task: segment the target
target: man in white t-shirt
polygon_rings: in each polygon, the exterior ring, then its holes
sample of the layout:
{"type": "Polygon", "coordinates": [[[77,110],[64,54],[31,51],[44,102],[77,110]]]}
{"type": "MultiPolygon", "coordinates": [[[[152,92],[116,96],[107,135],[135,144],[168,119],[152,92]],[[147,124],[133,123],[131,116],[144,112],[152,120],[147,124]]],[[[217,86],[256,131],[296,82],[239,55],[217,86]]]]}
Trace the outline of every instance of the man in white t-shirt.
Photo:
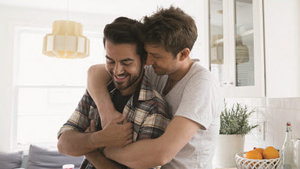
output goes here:
{"type": "MultiPolygon", "coordinates": [[[[120,163],[132,168],[150,168],[156,166],[163,165],[162,169],[212,169],[212,160],[216,145],[216,141],[219,130],[219,117],[222,99],[217,84],[213,79],[211,73],[196,62],[193,62],[190,56],[190,52],[197,38],[197,29],[194,20],[188,15],[178,8],[171,7],[167,9],[161,9],[151,16],[144,18],[145,42],[145,48],[148,54],[148,64],[152,66],[146,66],[145,76],[148,76],[154,88],[163,95],[168,103],[170,109],[174,116],[163,135],[155,139],[139,141],[120,148],[106,148],[104,151],[105,156],[120,163]]],[[[98,106],[103,108],[99,112],[104,119],[102,124],[106,125],[108,122],[119,115],[114,109],[108,95],[105,87],[109,77],[105,72],[103,65],[96,65],[89,68],[88,85],[88,89],[91,95],[98,106]]]]}

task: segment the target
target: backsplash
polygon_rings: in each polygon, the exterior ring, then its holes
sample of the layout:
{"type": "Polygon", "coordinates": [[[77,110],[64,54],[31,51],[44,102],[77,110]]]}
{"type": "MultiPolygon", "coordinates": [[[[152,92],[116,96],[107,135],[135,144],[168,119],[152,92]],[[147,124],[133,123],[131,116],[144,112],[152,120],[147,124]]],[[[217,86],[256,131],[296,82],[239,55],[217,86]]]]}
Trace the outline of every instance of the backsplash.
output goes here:
{"type": "Polygon", "coordinates": [[[238,102],[244,105],[247,105],[249,110],[255,109],[255,113],[251,117],[251,124],[259,124],[260,126],[252,131],[250,134],[246,135],[245,140],[245,151],[252,149],[255,147],[262,147],[273,146],[278,149],[281,148],[284,141],[285,135],[285,125],[287,121],[290,121],[292,125],[293,137],[296,138],[300,138],[300,98],[226,98],[225,100],[228,106],[230,106],[235,103],[238,102]]]}

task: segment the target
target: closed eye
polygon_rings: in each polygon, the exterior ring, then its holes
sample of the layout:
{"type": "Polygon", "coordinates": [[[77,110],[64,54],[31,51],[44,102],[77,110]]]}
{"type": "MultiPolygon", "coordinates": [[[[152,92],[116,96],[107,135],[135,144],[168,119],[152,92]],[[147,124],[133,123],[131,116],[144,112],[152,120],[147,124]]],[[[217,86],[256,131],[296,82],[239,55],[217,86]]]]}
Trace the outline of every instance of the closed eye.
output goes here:
{"type": "Polygon", "coordinates": [[[133,61],[122,61],[121,63],[126,66],[127,66],[133,63],[133,61]]]}
{"type": "Polygon", "coordinates": [[[106,57],[106,62],[109,64],[114,64],[116,62],[114,60],[107,56],[106,57]]]}
{"type": "Polygon", "coordinates": [[[121,64],[127,66],[133,63],[135,61],[133,59],[129,58],[121,60],[121,64]]]}
{"type": "Polygon", "coordinates": [[[162,58],[160,57],[162,56],[155,54],[153,54],[149,53],[150,56],[156,59],[162,58]]]}

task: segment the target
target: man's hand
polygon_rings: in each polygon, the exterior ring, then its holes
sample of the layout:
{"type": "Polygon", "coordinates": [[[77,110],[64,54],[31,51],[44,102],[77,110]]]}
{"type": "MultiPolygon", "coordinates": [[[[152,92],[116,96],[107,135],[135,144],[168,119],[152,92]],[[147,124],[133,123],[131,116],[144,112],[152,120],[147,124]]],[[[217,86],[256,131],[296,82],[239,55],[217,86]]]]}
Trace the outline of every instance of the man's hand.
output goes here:
{"type": "MultiPolygon", "coordinates": [[[[132,142],[132,125],[131,123],[126,121],[126,115],[122,115],[122,116],[115,119],[111,122],[101,131],[102,133],[102,138],[98,138],[104,140],[105,140],[106,143],[108,143],[107,147],[121,147],[126,145],[132,142]]],[[[97,140],[97,136],[96,134],[96,138],[95,142],[97,140]]]]}
{"type": "MultiPolygon", "coordinates": [[[[86,154],[85,155],[85,156],[89,162],[93,164],[96,168],[114,169],[121,169],[124,167],[115,162],[106,158],[99,150],[95,150],[90,152],[86,154]]],[[[96,130],[96,125],[94,120],[91,120],[90,125],[85,131],[86,132],[95,132],[96,130]]]]}
{"type": "MultiPolygon", "coordinates": [[[[113,111],[108,112],[110,113],[100,113],[101,121],[102,128],[106,128],[109,124],[110,123],[115,119],[121,118],[122,116],[122,114],[114,109],[113,110],[113,111]]],[[[100,112],[100,110],[97,111],[100,112]]]]}

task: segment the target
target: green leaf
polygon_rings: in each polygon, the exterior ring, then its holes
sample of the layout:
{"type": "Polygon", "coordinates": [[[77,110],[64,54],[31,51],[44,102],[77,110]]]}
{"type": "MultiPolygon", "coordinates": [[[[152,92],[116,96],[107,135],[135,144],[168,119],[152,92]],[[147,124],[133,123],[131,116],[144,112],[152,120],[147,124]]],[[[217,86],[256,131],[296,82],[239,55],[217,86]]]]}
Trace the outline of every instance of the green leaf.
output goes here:
{"type": "Polygon", "coordinates": [[[248,134],[251,130],[257,127],[259,125],[250,125],[249,123],[249,119],[251,115],[255,112],[254,109],[250,111],[248,111],[248,109],[246,105],[244,105],[244,106],[239,103],[234,104],[231,108],[227,108],[226,102],[224,100],[224,110],[221,112],[220,117],[220,128],[219,133],[221,134],[230,135],[235,134],[244,135],[248,134]]]}

